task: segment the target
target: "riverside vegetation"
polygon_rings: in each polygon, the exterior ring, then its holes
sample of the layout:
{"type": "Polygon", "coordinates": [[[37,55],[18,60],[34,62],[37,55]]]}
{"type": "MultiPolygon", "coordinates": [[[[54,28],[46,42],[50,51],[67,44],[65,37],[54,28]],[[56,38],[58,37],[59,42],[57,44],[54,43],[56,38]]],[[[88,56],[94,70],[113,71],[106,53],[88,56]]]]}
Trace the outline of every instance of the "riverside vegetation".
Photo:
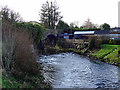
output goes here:
{"type": "MultiPolygon", "coordinates": [[[[5,7],[1,11],[3,16],[2,19],[2,33],[3,37],[2,38],[2,50],[1,49],[0,52],[2,51],[2,65],[3,70],[1,70],[2,76],[1,78],[0,76],[0,80],[2,80],[2,87],[5,88],[45,88],[50,87],[49,84],[44,82],[44,78],[42,75],[42,68],[40,64],[38,63],[37,62],[37,57],[39,53],[38,52],[39,49],[42,49],[41,45],[41,41],[43,34],[47,29],[44,28],[44,27],[37,23],[38,24],[35,23],[23,22],[19,20],[19,15],[16,13],[5,7]]],[[[58,41],[56,46],[55,47],[49,46],[50,45],[45,46],[44,50],[46,49],[47,52],[42,51],[41,54],[51,54],[63,52],[73,52],[84,55],[88,55],[90,57],[95,59],[96,58],[103,61],[108,63],[113,64],[120,66],[118,58],[120,59],[120,56],[118,55],[117,54],[118,50],[120,50],[117,45],[108,45],[108,43],[106,43],[105,39],[101,39],[97,38],[97,39],[94,38],[89,40],[89,47],[80,49],[68,47],[64,47],[66,42],[62,42],[62,43],[58,41]]]]}
{"type": "MultiPolygon", "coordinates": [[[[8,47],[7,43],[11,43],[12,42],[4,42],[2,43],[3,47],[3,62],[2,79],[2,87],[5,88],[37,88],[46,88],[50,85],[44,82],[44,78],[41,73],[41,71],[42,69],[40,64],[36,62],[38,53],[36,52],[37,48],[40,43],[41,38],[43,33],[41,33],[45,31],[45,29],[43,27],[37,24],[23,23],[16,23],[12,25],[13,29],[17,29],[17,31],[11,31],[15,34],[14,35],[12,34],[13,37],[12,40],[14,42],[13,46],[8,47]],[[13,47],[13,51],[10,56],[10,54],[5,54],[8,52],[10,52],[6,50],[8,49],[7,48],[12,50],[13,47]],[[31,39],[31,34],[34,35],[32,37],[31,39]],[[10,60],[9,62],[6,60],[8,59],[10,60]],[[7,57],[6,59],[6,55],[8,55],[8,58],[7,57]],[[36,48],[35,46],[36,44],[36,48]],[[10,59],[9,58],[11,58],[11,60],[10,59]],[[30,31],[27,31],[28,30],[30,31]]],[[[13,44],[9,44],[11,45],[13,44]]]]}
{"type": "MultiPolygon", "coordinates": [[[[42,34],[43,33],[47,30],[43,28],[43,27],[37,24],[25,23],[16,23],[12,25],[15,29],[19,29],[16,34],[16,36],[18,36],[19,33],[19,36],[22,36],[22,38],[19,37],[15,37],[17,38],[17,46],[15,50],[18,48],[24,51],[22,51],[20,52],[17,51],[17,54],[18,52],[20,56],[18,56],[15,58],[14,59],[16,63],[15,63],[10,64],[14,66],[11,67],[13,67],[12,69],[7,67],[2,71],[3,76],[2,79],[2,87],[5,88],[33,88],[38,87],[42,88],[45,87],[49,87],[49,84],[44,82],[44,78],[41,74],[41,69],[42,71],[41,65],[33,61],[37,59],[38,58],[35,58],[37,54],[36,51],[36,49],[32,48],[31,49],[31,45],[28,41],[30,40],[27,37],[28,34],[28,37],[33,35],[34,37],[32,41],[29,41],[33,43],[34,41],[34,47],[36,44],[36,48],[40,46],[40,45],[42,34]],[[15,65],[15,64],[19,65],[17,63],[18,63],[24,68],[20,68],[15,65]],[[23,58],[21,62],[21,56],[24,57],[23,58]],[[28,61],[23,61],[27,58],[28,60],[28,61]],[[40,30],[41,33],[36,33],[40,30]],[[28,51],[31,52],[31,53],[25,52],[27,51],[28,51]],[[35,64],[38,67],[34,67],[35,64]],[[8,70],[6,73],[5,69],[8,70]],[[27,64],[31,66],[26,66],[27,64]],[[33,58],[32,61],[30,58],[33,58]],[[20,46],[18,45],[20,44],[21,44],[20,46]],[[32,53],[33,51],[35,53],[32,53]],[[28,62],[29,60],[31,62],[28,62]],[[33,66],[30,65],[33,64],[33,66]],[[19,41],[20,39],[20,42],[18,42],[19,41]],[[30,48],[25,48],[28,47],[30,48]],[[28,59],[27,56],[29,57],[28,59]],[[25,33],[24,31],[25,29],[25,33]],[[19,47],[21,46],[23,47],[19,47]],[[34,32],[35,31],[37,32],[34,32]],[[27,50],[25,51],[24,50],[27,50]],[[17,60],[19,61],[16,61],[17,60]],[[34,68],[31,68],[32,67],[34,68]],[[23,70],[25,71],[22,71],[23,70]],[[22,45],[23,44],[23,46],[22,45]]],[[[86,51],[86,48],[80,49],[74,48],[64,47],[66,42],[62,42],[61,44],[62,44],[61,46],[59,41],[58,41],[56,46],[54,47],[47,45],[45,48],[47,52],[43,52],[43,54],[51,54],[63,52],[74,52],[81,55],[86,55],[93,59],[101,60],[101,61],[119,66],[120,66],[120,60],[119,62],[120,57],[118,54],[118,52],[120,49],[119,47],[120,45],[112,45],[105,43],[104,42],[106,41],[98,40],[98,37],[96,41],[93,37],[93,39],[89,40],[89,48],[88,46],[86,51]],[[95,42],[97,41],[98,43],[95,42]]],[[[6,44],[4,43],[3,43],[4,45],[6,44]]]]}
{"type": "Polygon", "coordinates": [[[26,22],[22,22],[18,13],[15,12],[6,7],[5,7],[1,9],[2,15],[2,50],[0,48],[0,52],[2,51],[2,69],[0,73],[2,73],[2,77],[0,77],[0,79],[2,83],[2,88],[41,88],[45,88],[49,87],[48,83],[46,83],[44,82],[44,78],[41,71],[42,69],[41,65],[38,63],[37,62],[37,57],[38,55],[37,50],[40,45],[41,40],[43,33],[47,30],[40,25],[41,24],[37,24],[26,22]]]}
{"type": "Polygon", "coordinates": [[[50,54],[64,52],[73,52],[81,55],[85,55],[89,57],[93,60],[98,60],[102,61],[106,63],[112,64],[120,67],[120,56],[118,52],[120,51],[120,47],[119,49],[120,45],[119,44],[117,45],[113,45],[116,43],[112,44],[108,44],[111,42],[109,42],[110,40],[108,38],[104,39],[106,38],[101,38],[93,37],[89,39],[89,46],[85,48],[79,49],[72,47],[66,42],[64,41],[66,40],[58,40],[57,45],[54,47],[49,47],[51,46],[46,47],[48,50],[47,55],[48,53],[50,54]],[[53,51],[52,53],[50,52],[53,51]]]}

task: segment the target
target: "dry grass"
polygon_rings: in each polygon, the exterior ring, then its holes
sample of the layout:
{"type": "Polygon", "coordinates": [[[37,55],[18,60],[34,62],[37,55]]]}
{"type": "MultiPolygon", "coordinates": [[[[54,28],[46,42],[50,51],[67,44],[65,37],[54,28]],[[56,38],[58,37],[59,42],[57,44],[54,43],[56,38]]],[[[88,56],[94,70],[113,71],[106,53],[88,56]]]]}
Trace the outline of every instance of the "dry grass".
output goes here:
{"type": "Polygon", "coordinates": [[[30,73],[33,74],[37,73],[38,69],[36,59],[36,53],[35,53],[31,38],[30,38],[28,33],[26,32],[21,31],[17,31],[15,35],[15,39],[14,54],[14,59],[15,61],[13,65],[14,65],[14,70],[16,67],[16,69],[21,71],[24,72],[30,73]]]}
{"type": "Polygon", "coordinates": [[[36,74],[38,71],[38,66],[36,60],[36,54],[34,50],[32,39],[27,32],[24,31],[26,30],[18,30],[15,28],[13,28],[12,23],[11,25],[8,21],[4,21],[2,27],[3,27],[2,30],[3,42],[2,53],[3,66],[6,70],[11,72],[17,75],[24,75],[26,73],[32,74],[36,74]]]}

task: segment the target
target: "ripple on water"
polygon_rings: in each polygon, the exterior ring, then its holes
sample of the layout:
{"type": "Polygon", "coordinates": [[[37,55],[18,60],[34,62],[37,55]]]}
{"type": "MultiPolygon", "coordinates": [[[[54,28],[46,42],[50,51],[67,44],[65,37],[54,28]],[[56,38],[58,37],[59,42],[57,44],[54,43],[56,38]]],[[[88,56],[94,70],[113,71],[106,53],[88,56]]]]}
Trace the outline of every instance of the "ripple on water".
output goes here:
{"type": "Polygon", "coordinates": [[[104,62],[96,61],[95,62],[88,60],[90,59],[73,53],[60,53],[62,54],[58,54],[46,56],[42,56],[40,59],[40,61],[42,61],[44,65],[44,74],[46,79],[51,82],[52,86],[55,88],[115,88],[119,86],[118,83],[118,70],[119,68],[115,66],[103,63],[104,62]]]}

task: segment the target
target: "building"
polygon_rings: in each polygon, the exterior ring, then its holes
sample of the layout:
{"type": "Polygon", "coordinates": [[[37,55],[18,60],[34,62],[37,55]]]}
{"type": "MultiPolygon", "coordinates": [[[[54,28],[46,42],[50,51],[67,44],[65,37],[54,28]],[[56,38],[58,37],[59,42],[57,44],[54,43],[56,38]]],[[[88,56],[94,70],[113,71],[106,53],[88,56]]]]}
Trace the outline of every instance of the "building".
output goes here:
{"type": "Polygon", "coordinates": [[[120,40],[120,27],[117,27],[113,28],[110,32],[110,39],[119,40],[120,40]]]}
{"type": "Polygon", "coordinates": [[[116,32],[120,33],[120,27],[114,27],[116,28],[112,28],[111,32],[116,32]]]}
{"type": "Polygon", "coordinates": [[[73,39],[74,35],[75,34],[71,34],[66,33],[62,34],[58,34],[58,37],[64,39],[73,39]]]}
{"type": "Polygon", "coordinates": [[[88,39],[89,36],[93,36],[95,31],[75,31],[74,34],[74,39],[88,39]]]}
{"type": "Polygon", "coordinates": [[[110,30],[95,30],[95,31],[94,35],[98,37],[105,37],[109,36],[110,32],[110,30]]]}
{"type": "Polygon", "coordinates": [[[70,34],[66,33],[57,35],[59,36],[59,38],[70,39],[88,39],[88,38],[93,36],[102,37],[106,37],[111,39],[120,40],[120,28],[114,28],[111,30],[102,30],[88,31],[75,31],[74,34],[70,34]]]}

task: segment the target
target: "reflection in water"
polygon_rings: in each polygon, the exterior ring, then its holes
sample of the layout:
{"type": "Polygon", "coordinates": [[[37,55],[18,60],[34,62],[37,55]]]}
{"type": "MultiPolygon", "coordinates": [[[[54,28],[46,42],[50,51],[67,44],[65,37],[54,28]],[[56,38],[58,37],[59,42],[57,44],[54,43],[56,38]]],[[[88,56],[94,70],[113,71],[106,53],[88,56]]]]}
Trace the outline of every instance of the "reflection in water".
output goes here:
{"type": "Polygon", "coordinates": [[[118,70],[119,68],[115,66],[103,63],[103,62],[98,61],[96,62],[89,60],[89,58],[85,57],[72,53],[60,53],[62,54],[58,54],[46,56],[42,56],[40,59],[40,61],[42,61],[44,66],[43,71],[44,69],[44,76],[48,82],[49,81],[51,83],[52,87],[57,88],[114,88],[118,87],[118,70]]]}

